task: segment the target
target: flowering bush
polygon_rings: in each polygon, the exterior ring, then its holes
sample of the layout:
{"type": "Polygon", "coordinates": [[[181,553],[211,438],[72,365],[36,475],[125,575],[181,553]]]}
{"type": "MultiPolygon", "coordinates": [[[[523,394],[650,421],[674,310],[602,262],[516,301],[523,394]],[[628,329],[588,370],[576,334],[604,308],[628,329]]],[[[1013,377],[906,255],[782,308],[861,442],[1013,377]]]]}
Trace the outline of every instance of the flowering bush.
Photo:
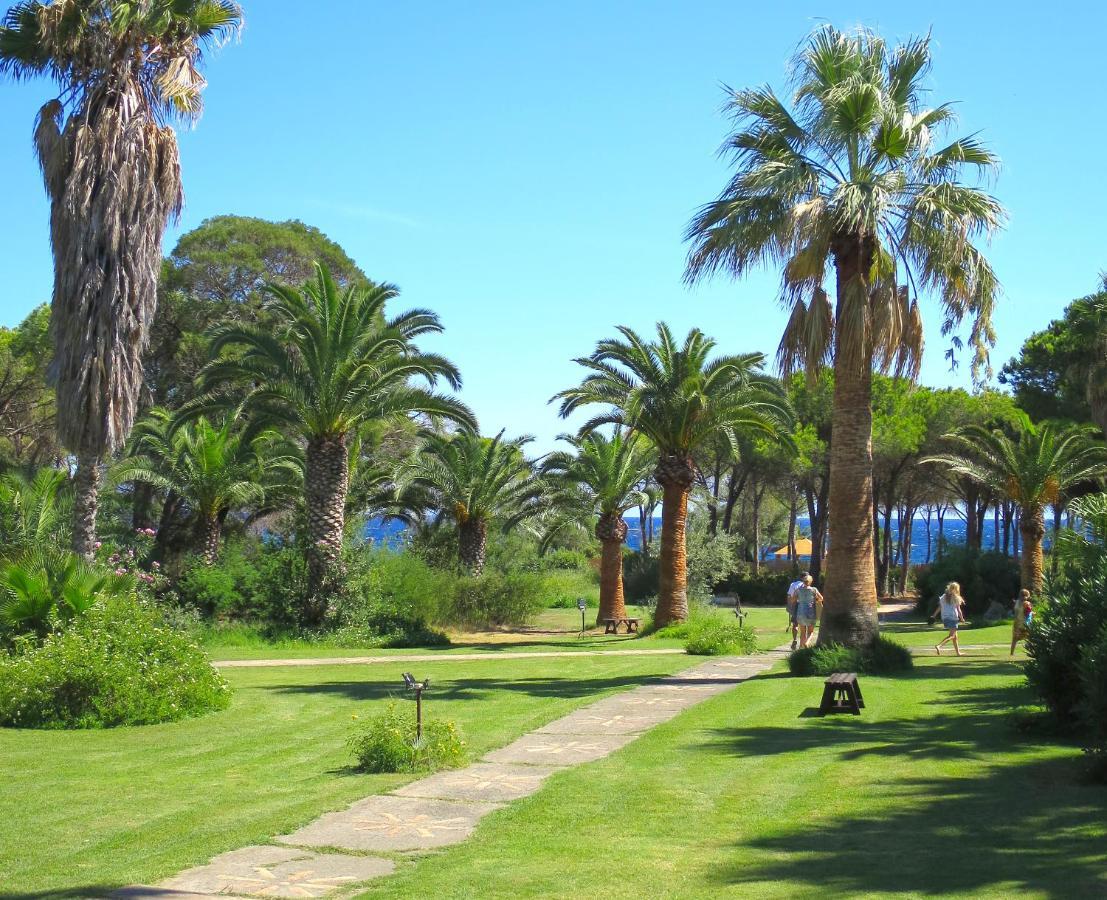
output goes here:
{"type": "Polygon", "coordinates": [[[414,704],[408,712],[401,712],[394,703],[390,703],[385,712],[370,719],[356,729],[348,741],[349,749],[356,759],[360,770],[371,773],[392,772],[420,772],[460,766],[465,762],[464,744],[453,722],[424,721],[421,742],[415,739],[416,725],[414,704]]]}
{"type": "Polygon", "coordinates": [[[73,620],[64,631],[51,633],[39,645],[23,642],[10,652],[0,653],[0,725],[39,728],[88,728],[149,724],[195,716],[228,706],[231,690],[197,646],[165,626],[156,609],[130,596],[106,597],[73,620]]]}

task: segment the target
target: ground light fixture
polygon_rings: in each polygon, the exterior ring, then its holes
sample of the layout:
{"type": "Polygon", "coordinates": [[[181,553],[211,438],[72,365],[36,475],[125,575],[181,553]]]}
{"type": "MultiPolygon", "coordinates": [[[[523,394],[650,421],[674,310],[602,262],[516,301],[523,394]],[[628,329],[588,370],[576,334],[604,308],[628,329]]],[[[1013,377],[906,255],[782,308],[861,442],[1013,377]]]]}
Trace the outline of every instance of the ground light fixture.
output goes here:
{"type": "Polygon", "coordinates": [[[417,681],[411,673],[403,673],[402,677],[406,690],[413,693],[416,701],[416,742],[421,742],[422,738],[422,694],[429,686],[429,678],[422,681],[417,681]]]}
{"type": "Polygon", "coordinates": [[[581,615],[581,634],[583,635],[586,630],[585,619],[585,615],[587,604],[586,600],[583,598],[578,598],[577,603],[577,607],[580,611],[581,615]]]}

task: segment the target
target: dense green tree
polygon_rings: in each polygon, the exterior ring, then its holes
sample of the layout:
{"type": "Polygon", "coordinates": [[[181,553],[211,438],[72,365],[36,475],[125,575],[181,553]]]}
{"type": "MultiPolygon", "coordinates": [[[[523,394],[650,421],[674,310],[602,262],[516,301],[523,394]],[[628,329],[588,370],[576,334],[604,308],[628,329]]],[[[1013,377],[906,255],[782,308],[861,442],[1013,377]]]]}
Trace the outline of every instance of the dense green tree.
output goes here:
{"type": "Polygon", "coordinates": [[[1010,386],[1018,403],[1034,421],[1065,419],[1079,422],[1093,420],[1107,436],[1107,286],[1099,292],[1074,301],[1066,308],[1063,316],[1026,339],[1019,353],[1004,366],[999,377],[1000,382],[1010,386]]]}
{"type": "Polygon", "coordinates": [[[1051,422],[1036,426],[1029,425],[1015,436],[979,425],[970,425],[948,436],[952,450],[925,460],[1010,498],[1021,509],[1019,526],[1023,542],[1023,551],[1020,558],[1022,585],[1036,595],[1041,590],[1045,509],[1058,501],[1064,493],[1078,484],[1107,476],[1107,450],[1089,426],[1055,426],[1051,422]]]}
{"type": "Polygon", "coordinates": [[[417,378],[432,386],[441,378],[458,389],[461,377],[451,362],[440,356],[419,351],[414,339],[443,330],[436,314],[420,308],[386,319],[385,304],[396,298],[399,290],[390,284],[340,287],[325,269],[317,265],[315,278],[300,290],[280,285],[267,286],[266,309],[280,325],[277,332],[255,325],[224,325],[212,332],[212,360],[200,373],[201,396],[183,409],[185,418],[213,408],[234,408],[261,427],[273,426],[305,444],[305,499],[313,602],[307,618],[321,621],[338,586],[349,483],[349,442],[363,422],[401,417],[432,416],[475,428],[474,415],[459,400],[412,385],[417,378]]]}
{"type": "Polygon", "coordinates": [[[0,328],[0,467],[15,467],[30,471],[45,463],[60,459],[61,453],[57,446],[54,416],[55,398],[47,383],[47,368],[52,352],[52,343],[49,331],[49,307],[43,305],[32,311],[23,322],[13,328],[0,328]]]}
{"type": "Polygon", "coordinates": [[[201,92],[205,82],[198,70],[205,50],[239,28],[242,10],[231,0],[49,0],[22,0],[10,9],[0,25],[0,72],[19,79],[45,75],[58,84],[60,94],[40,108],[35,130],[35,145],[51,204],[51,240],[56,271],[52,303],[59,441],[77,456],[73,538],[75,551],[89,558],[94,550],[100,467],[104,456],[123,446],[138,411],[143,374],[142,359],[155,306],[163,233],[183,202],[177,141],[169,121],[196,121],[201,111],[201,92]]]}
{"type": "Polygon", "coordinates": [[[688,617],[686,539],[689,496],[697,474],[694,454],[699,447],[723,434],[737,450],[738,434],[745,429],[759,429],[777,435],[787,417],[786,402],[777,382],[761,373],[762,355],[750,354],[710,358],[716,342],[694,328],[679,345],[666,324],[658,323],[656,341],[647,341],[627,326],[618,329],[623,339],[600,340],[591,356],[575,360],[590,372],[579,386],[558,393],[562,417],[586,406],[599,405],[607,408],[582,426],[582,436],[605,424],[626,427],[650,440],[658,455],[654,476],[663,489],[661,544],[659,558],[659,593],[655,621],[660,627],[688,617]]]}
{"type": "Polygon", "coordinates": [[[468,430],[453,435],[431,434],[398,475],[399,490],[420,487],[432,494],[434,507],[444,519],[452,521],[458,528],[458,558],[463,571],[480,576],[485,566],[489,525],[496,521],[505,532],[541,515],[546,510],[547,490],[522,448],[533,439],[527,436],[505,441],[502,431],[490,440],[468,430]]]}
{"type": "Polygon", "coordinates": [[[581,512],[594,520],[594,533],[601,545],[599,622],[611,618],[619,619],[626,616],[623,586],[623,547],[629,529],[624,517],[626,511],[649,501],[642,489],[654,466],[651,450],[646,440],[617,428],[610,438],[597,430],[583,437],[561,436],[574,447],[574,452],[558,451],[550,454],[542,461],[541,472],[554,483],[554,502],[566,506],[571,514],[581,512]]]}
{"type": "Polygon", "coordinates": [[[930,38],[915,39],[893,49],[867,29],[843,32],[828,26],[818,29],[801,48],[792,67],[794,94],[791,109],[768,87],[728,92],[727,109],[736,125],[723,150],[734,160],[735,174],[716,200],[704,206],[689,225],[689,283],[722,271],[739,277],[766,261],[782,263],[784,300],[793,310],[777,357],[784,372],[831,363],[835,373],[829,507],[830,554],[820,641],[858,645],[870,642],[878,630],[873,549],[872,370],[914,376],[921,356],[923,331],[914,289],[933,291],[942,303],[946,331],[970,318],[974,374],[987,366],[987,349],[993,342],[991,314],[999,286],[976,242],[1001,225],[1005,214],[996,199],[964,180],[967,168],[987,175],[997,159],[973,136],[941,145],[936,141],[954,117],[950,105],[926,107],[923,81],[931,65],[930,38]],[[835,303],[823,288],[829,273],[835,278],[835,303]]]}

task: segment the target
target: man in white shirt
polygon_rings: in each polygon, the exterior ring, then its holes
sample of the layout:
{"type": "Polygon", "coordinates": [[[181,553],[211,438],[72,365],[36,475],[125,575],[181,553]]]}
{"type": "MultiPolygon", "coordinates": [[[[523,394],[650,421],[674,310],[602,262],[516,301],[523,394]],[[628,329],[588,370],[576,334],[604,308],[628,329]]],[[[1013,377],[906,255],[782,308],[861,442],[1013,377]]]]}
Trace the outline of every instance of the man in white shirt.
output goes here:
{"type": "Polygon", "coordinates": [[[791,649],[794,650],[797,648],[797,621],[796,614],[797,608],[796,593],[805,583],[804,579],[809,577],[807,572],[803,572],[799,578],[791,583],[787,591],[786,602],[786,608],[788,612],[792,636],[791,649]]]}

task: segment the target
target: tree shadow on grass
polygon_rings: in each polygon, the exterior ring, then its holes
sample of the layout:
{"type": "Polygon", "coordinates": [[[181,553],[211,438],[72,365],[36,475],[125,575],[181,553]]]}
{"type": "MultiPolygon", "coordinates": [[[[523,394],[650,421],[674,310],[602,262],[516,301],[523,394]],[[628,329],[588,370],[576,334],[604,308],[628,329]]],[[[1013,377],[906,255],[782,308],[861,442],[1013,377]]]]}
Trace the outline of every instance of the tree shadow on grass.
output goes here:
{"type": "Polygon", "coordinates": [[[829,896],[862,896],[879,892],[921,895],[972,895],[989,891],[1002,896],[1025,890],[1056,898],[1107,896],[1107,789],[1082,789],[1076,784],[1078,763],[1070,758],[1015,765],[992,765],[967,777],[906,778],[894,784],[897,808],[871,815],[846,816],[811,828],[787,826],[745,844],[758,851],[754,864],[722,865],[713,874],[714,881],[731,886],[768,882],[805,883],[829,896]]]}
{"type": "Polygon", "coordinates": [[[1081,784],[1081,761],[1075,756],[1001,765],[992,760],[1014,747],[1056,747],[1057,741],[1028,739],[1005,727],[999,715],[1026,697],[1025,688],[1004,686],[950,691],[926,706],[933,715],[873,722],[851,717],[837,717],[785,727],[716,729],[701,750],[744,758],[834,748],[840,764],[865,766],[875,756],[902,760],[901,776],[889,780],[885,793],[896,800],[895,808],[818,823],[818,827],[784,824],[771,833],[734,846],[758,850],[754,863],[722,864],[712,876],[720,883],[732,886],[768,882],[805,883],[830,896],[857,896],[879,892],[924,894],[1036,891],[1050,897],[1107,896],[1107,788],[1081,784]],[[965,776],[911,777],[912,767],[922,760],[964,761],[965,776]]]}
{"type": "MultiPolygon", "coordinates": [[[[662,678],[652,675],[591,679],[567,678],[527,678],[511,679],[481,678],[436,682],[432,679],[431,685],[425,696],[429,700],[479,700],[495,693],[520,693],[539,698],[578,698],[609,691],[662,683],[662,678]]],[[[292,694],[324,694],[341,695],[358,702],[385,699],[410,697],[399,682],[336,680],[329,680],[306,684],[268,685],[260,689],[292,694]]]]}

